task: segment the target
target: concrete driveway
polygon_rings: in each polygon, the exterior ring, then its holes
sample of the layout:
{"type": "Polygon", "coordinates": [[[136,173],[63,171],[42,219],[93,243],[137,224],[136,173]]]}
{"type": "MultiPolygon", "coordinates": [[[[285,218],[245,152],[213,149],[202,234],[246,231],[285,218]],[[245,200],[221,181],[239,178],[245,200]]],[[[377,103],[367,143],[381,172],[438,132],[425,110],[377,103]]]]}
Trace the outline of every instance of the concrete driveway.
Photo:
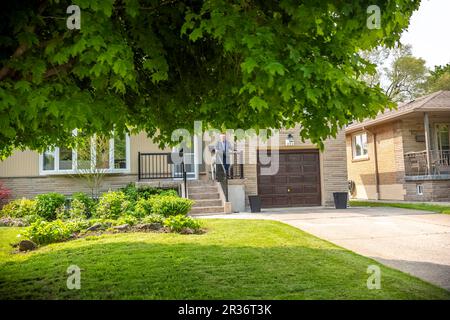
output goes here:
{"type": "Polygon", "coordinates": [[[450,215],[439,214],[415,210],[392,208],[351,208],[343,210],[338,210],[330,208],[297,208],[295,209],[265,210],[262,214],[246,213],[209,216],[213,218],[271,219],[281,221],[355,252],[374,259],[384,264],[413,275],[450,291],[450,215]]]}

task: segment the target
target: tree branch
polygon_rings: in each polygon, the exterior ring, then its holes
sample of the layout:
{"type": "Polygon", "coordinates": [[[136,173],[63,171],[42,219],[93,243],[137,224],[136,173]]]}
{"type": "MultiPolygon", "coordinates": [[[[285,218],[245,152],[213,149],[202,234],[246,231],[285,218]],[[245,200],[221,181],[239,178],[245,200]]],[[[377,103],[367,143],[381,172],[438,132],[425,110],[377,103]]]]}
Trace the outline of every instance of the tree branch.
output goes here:
{"type": "Polygon", "coordinates": [[[48,78],[52,76],[57,75],[61,72],[67,71],[74,65],[75,61],[75,60],[73,57],[70,61],[64,64],[56,66],[46,71],[44,75],[44,78],[48,78]]]}
{"type": "MultiPolygon", "coordinates": [[[[21,56],[29,49],[26,44],[23,43],[19,45],[19,46],[12,55],[10,59],[14,59],[19,57],[21,56]]],[[[0,69],[0,81],[4,79],[10,73],[11,69],[11,68],[6,65],[0,69]]],[[[44,0],[40,5],[38,9],[37,15],[41,15],[44,10],[46,6],[46,2],[44,0]]],[[[30,32],[34,32],[36,28],[35,24],[32,26],[28,26],[24,28],[26,31],[30,32]]]]}

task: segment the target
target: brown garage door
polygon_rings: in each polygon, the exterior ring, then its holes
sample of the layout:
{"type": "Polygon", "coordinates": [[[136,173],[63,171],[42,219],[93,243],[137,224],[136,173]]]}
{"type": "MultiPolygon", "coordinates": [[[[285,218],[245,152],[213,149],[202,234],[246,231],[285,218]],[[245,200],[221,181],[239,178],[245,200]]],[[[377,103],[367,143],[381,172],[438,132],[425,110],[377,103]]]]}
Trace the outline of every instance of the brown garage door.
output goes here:
{"type": "Polygon", "coordinates": [[[279,150],[279,168],[278,172],[272,175],[261,175],[261,168],[268,166],[260,163],[258,158],[258,193],[261,198],[261,204],[263,208],[309,206],[321,205],[320,171],[319,154],[317,150],[279,150]]]}

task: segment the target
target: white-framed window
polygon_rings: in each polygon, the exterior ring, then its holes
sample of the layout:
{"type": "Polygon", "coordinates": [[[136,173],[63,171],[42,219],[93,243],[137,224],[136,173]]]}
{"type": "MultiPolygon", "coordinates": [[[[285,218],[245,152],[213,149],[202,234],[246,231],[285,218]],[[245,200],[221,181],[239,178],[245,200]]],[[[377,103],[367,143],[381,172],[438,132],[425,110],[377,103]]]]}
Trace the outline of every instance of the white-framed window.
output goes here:
{"type": "Polygon", "coordinates": [[[416,187],[417,195],[423,195],[424,190],[423,189],[423,185],[421,184],[417,184],[416,187]]]}
{"type": "Polygon", "coordinates": [[[365,133],[361,133],[353,135],[352,140],[352,146],[353,158],[356,159],[361,159],[368,158],[368,150],[367,137],[367,133],[363,132],[365,133]]]}
{"type": "MultiPolygon", "coordinates": [[[[71,149],[60,147],[56,147],[41,154],[39,158],[40,175],[63,174],[88,173],[98,169],[104,170],[108,173],[130,173],[130,139],[128,134],[123,135],[115,135],[110,139],[102,139],[96,136],[87,139],[85,144],[80,146],[76,149],[71,149]]],[[[74,134],[77,134],[75,130],[74,134]]]]}

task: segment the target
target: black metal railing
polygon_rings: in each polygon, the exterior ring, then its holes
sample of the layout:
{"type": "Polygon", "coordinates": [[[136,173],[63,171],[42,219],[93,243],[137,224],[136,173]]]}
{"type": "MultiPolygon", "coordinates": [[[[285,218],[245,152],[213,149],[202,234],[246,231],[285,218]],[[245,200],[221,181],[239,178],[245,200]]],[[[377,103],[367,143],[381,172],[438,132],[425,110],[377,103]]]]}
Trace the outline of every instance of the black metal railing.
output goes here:
{"type": "Polygon", "coordinates": [[[174,165],[171,160],[171,153],[144,153],[138,152],[138,180],[153,179],[167,179],[174,178],[176,173],[174,165]]]}
{"type": "Polygon", "coordinates": [[[216,181],[220,183],[225,196],[226,201],[228,201],[228,179],[227,174],[225,168],[222,164],[216,164],[216,173],[215,178],[216,176],[216,181]]]}
{"type": "Polygon", "coordinates": [[[155,179],[164,179],[183,178],[183,184],[182,186],[184,193],[183,192],[184,197],[187,197],[187,176],[186,169],[188,165],[185,164],[183,154],[182,152],[178,153],[182,160],[180,164],[173,163],[171,153],[144,153],[138,152],[138,180],[155,179]]]}
{"type": "Polygon", "coordinates": [[[157,179],[163,179],[184,178],[184,173],[189,173],[193,172],[193,164],[191,164],[191,154],[184,154],[180,153],[178,156],[182,158],[181,163],[174,164],[172,160],[172,154],[169,152],[156,152],[148,153],[138,152],[138,180],[157,179]]]}
{"type": "Polygon", "coordinates": [[[230,164],[225,164],[219,159],[216,160],[215,173],[215,178],[221,185],[227,202],[228,200],[228,179],[244,179],[243,152],[233,152],[229,155],[230,157],[230,164]]]}

